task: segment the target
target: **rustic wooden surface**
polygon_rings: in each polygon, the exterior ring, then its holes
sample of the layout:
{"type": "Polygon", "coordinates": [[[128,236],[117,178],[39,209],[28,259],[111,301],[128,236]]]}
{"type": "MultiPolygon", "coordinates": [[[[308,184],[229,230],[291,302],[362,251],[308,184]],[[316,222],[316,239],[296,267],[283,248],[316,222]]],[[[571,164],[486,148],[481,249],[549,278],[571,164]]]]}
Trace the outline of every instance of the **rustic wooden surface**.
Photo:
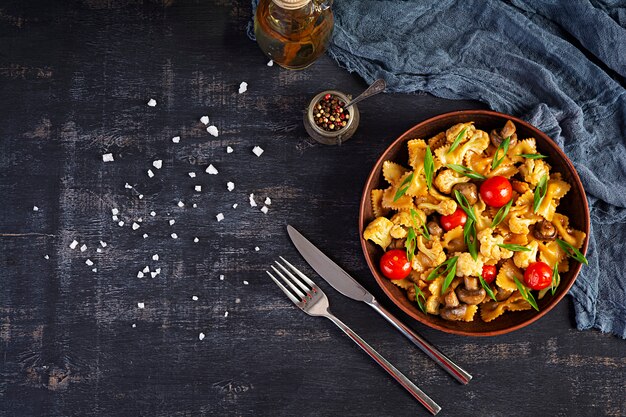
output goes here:
{"type": "MultiPolygon", "coordinates": [[[[424,118],[449,110],[482,106],[475,103],[452,102],[421,95],[383,95],[362,104],[362,124],[356,136],[342,147],[326,147],[310,142],[300,124],[301,110],[313,93],[333,87],[356,94],[365,84],[325,57],[305,71],[293,72],[266,66],[266,58],[244,34],[250,12],[247,2],[144,2],[132,0],[85,0],[81,2],[11,1],[0,4],[0,265],[0,416],[426,416],[426,412],[329,321],[312,318],[295,309],[262,272],[279,253],[311,272],[288,241],[284,225],[292,223],[355,276],[386,305],[406,320],[385,298],[366,269],[357,238],[357,212],[362,185],[376,157],[393,138],[424,118]],[[248,193],[273,199],[267,216],[248,204],[248,193]],[[220,130],[219,138],[209,136],[197,119],[206,113],[220,130]],[[155,279],[135,277],[145,265],[163,270],[155,279]],[[155,158],[165,163],[151,180],[146,174],[155,158]],[[110,219],[113,207],[120,209],[123,228],[110,219]],[[88,247],[85,252],[67,247],[74,238],[88,247]],[[216,177],[203,173],[210,162],[220,170],[216,177]],[[116,162],[102,163],[101,154],[112,151],[116,162]],[[241,80],[250,83],[245,95],[236,93],[241,80]],[[266,150],[259,159],[250,152],[256,144],[266,150]],[[144,218],[138,231],[129,226],[139,217],[144,218]],[[151,96],[159,102],[155,109],[145,105],[151,96]],[[236,182],[235,191],[226,192],[226,181],[236,182]],[[214,216],[221,211],[226,219],[218,224],[214,216]],[[169,140],[178,134],[182,139],[178,145],[169,140]],[[96,253],[101,239],[109,245],[96,253]],[[197,183],[204,187],[200,194],[192,189],[197,183]],[[98,272],[84,263],[90,258],[98,272]]],[[[626,342],[595,331],[577,332],[569,297],[543,320],[513,334],[487,339],[457,337],[413,325],[422,334],[474,374],[475,380],[461,387],[366,306],[344,298],[323,283],[335,312],[443,406],[442,416],[626,416],[626,342]]]]}

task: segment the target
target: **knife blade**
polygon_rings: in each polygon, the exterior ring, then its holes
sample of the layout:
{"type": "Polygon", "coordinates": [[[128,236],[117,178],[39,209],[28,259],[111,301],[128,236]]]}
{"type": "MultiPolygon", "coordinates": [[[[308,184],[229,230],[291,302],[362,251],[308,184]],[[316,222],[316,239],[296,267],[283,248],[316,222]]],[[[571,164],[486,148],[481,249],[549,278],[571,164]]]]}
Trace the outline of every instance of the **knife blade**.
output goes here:
{"type": "Polygon", "coordinates": [[[425,353],[458,381],[462,384],[466,384],[473,378],[468,372],[453,362],[449,358],[403,323],[382,306],[374,297],[343,269],[322,252],[292,226],[288,225],[287,232],[296,248],[311,267],[327,282],[340,293],[356,301],[363,301],[375,310],[415,345],[425,353]]]}

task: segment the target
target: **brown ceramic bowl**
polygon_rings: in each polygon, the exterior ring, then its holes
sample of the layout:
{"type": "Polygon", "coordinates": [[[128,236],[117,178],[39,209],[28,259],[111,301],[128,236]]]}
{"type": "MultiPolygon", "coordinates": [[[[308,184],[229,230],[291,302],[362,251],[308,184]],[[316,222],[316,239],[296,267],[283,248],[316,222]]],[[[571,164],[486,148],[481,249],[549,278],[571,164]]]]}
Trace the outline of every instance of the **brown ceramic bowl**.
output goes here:
{"type": "Polygon", "coordinates": [[[581,182],[572,164],[562,151],[548,136],[531,125],[517,118],[497,112],[484,110],[469,110],[443,114],[421,122],[403,134],[388,147],[377,161],[370,174],[365,185],[360,206],[359,225],[361,244],[367,263],[376,280],[383,290],[395,304],[411,317],[428,326],[449,333],[473,336],[491,336],[507,333],[521,328],[534,322],[551,310],[564,296],[573,284],[582,266],[577,262],[570,260],[570,271],[561,274],[561,282],[554,296],[547,294],[542,300],[538,300],[540,311],[531,310],[516,312],[507,312],[489,323],[483,322],[478,315],[473,322],[451,322],[436,316],[422,313],[415,303],[409,301],[406,292],[393,284],[380,273],[378,264],[383,252],[381,248],[369,241],[363,240],[363,232],[368,224],[373,218],[370,197],[372,189],[388,187],[382,175],[382,165],[385,160],[395,161],[406,166],[408,157],[406,142],[411,139],[418,138],[427,139],[457,123],[473,121],[476,127],[486,131],[503,126],[507,120],[514,121],[519,138],[535,137],[539,152],[548,156],[547,160],[552,167],[552,172],[560,172],[564,178],[572,187],[559,206],[559,211],[569,217],[571,226],[588,234],[581,251],[584,255],[587,251],[590,220],[587,199],[581,182]]]}

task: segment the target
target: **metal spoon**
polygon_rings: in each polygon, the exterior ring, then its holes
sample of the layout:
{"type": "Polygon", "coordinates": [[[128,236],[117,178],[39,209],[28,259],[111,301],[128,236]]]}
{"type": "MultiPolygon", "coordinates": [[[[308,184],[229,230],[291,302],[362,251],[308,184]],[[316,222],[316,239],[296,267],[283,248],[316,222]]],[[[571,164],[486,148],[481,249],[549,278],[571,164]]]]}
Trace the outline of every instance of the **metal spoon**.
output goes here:
{"type": "Polygon", "coordinates": [[[378,79],[371,84],[366,90],[350,102],[343,108],[347,108],[365,99],[384,91],[386,87],[386,82],[382,79],[378,79]]]}

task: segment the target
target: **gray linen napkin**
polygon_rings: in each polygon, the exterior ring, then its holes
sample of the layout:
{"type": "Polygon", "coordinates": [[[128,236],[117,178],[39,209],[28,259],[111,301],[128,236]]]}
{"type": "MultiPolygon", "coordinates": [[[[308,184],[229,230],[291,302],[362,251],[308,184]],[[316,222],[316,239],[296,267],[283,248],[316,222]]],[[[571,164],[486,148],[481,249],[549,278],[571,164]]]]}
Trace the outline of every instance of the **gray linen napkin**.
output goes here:
{"type": "Polygon", "coordinates": [[[585,266],[570,293],[573,297],[578,329],[596,328],[626,338],[626,274],[626,208],[626,0],[515,0],[509,1],[487,0],[336,0],[333,6],[336,23],[329,54],[349,71],[356,72],[369,83],[383,77],[389,85],[388,91],[401,92],[424,91],[447,99],[474,99],[486,103],[494,110],[519,116],[548,134],[565,152],[575,165],[588,195],[592,226],[588,254],[589,266],[585,266]]]}

